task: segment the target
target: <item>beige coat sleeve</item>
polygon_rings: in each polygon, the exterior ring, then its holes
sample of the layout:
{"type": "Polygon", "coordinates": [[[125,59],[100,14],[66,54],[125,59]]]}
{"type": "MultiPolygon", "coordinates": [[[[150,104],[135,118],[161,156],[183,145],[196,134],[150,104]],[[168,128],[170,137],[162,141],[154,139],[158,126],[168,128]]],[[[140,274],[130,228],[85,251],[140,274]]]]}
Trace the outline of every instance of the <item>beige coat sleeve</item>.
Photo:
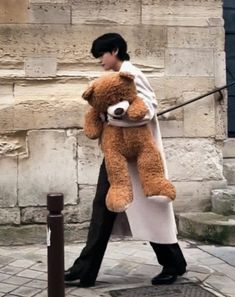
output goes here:
{"type": "Polygon", "coordinates": [[[141,97],[148,108],[148,112],[144,118],[137,122],[136,120],[135,122],[127,119],[114,119],[111,117],[109,117],[109,124],[115,126],[123,127],[138,126],[144,125],[151,121],[155,115],[157,105],[156,98],[154,92],[145,76],[138,68],[134,66],[129,62],[123,62],[123,64],[120,70],[122,72],[128,72],[134,75],[134,80],[136,87],[138,96],[141,97]]]}

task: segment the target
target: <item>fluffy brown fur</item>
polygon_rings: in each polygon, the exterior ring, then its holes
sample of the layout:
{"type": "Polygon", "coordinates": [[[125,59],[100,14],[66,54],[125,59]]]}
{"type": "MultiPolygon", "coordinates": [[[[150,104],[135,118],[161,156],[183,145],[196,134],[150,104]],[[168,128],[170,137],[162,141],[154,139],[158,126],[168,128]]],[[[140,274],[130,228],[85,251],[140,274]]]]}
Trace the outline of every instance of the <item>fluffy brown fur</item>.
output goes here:
{"type": "Polygon", "coordinates": [[[84,131],[87,137],[94,139],[100,138],[101,147],[104,154],[110,187],[106,199],[106,204],[108,209],[115,212],[123,212],[133,200],[132,186],[128,170],[127,160],[136,158],[138,171],[143,190],[146,196],[155,196],[157,195],[166,196],[174,200],[176,194],[175,189],[171,182],[164,177],[164,171],[160,154],[154,142],[151,130],[148,125],[136,127],[117,127],[109,125],[101,120],[100,113],[107,112],[108,107],[117,103],[123,100],[127,100],[130,105],[127,111],[129,119],[136,121],[143,119],[148,110],[142,99],[138,98],[132,74],[118,72],[106,75],[95,80],[93,84],[84,92],[83,97],[91,106],[85,116],[85,120],[84,131]]]}

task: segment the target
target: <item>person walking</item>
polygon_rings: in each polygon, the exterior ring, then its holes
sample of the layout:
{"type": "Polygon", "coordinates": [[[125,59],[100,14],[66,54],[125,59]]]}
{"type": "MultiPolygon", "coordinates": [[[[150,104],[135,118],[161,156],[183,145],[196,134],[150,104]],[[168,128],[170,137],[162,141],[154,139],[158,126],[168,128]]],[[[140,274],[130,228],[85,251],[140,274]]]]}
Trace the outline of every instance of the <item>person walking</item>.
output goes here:
{"type": "MultiPolygon", "coordinates": [[[[177,240],[177,232],[172,203],[170,199],[159,197],[155,199],[149,199],[144,196],[138,177],[136,165],[133,161],[129,163],[129,169],[132,181],[134,200],[124,213],[115,213],[108,210],[105,204],[105,198],[110,186],[105,165],[104,159],[100,168],[95,197],[93,201],[92,214],[86,243],[79,257],[76,259],[71,267],[65,271],[64,278],[66,284],[70,284],[79,280],[79,286],[84,287],[94,286],[104,255],[111,234],[130,235],[135,238],[148,241],[157,257],[158,263],[163,266],[161,273],[153,277],[151,281],[153,285],[170,284],[174,282],[178,276],[183,275],[186,271],[187,264],[177,240]]],[[[148,113],[143,120],[136,122],[109,117],[108,121],[110,125],[121,127],[126,127],[142,125],[150,125],[157,146],[161,154],[166,179],[168,176],[161,135],[157,118],[155,114],[157,105],[155,94],[143,72],[137,67],[130,62],[130,58],[127,52],[127,44],[123,37],[117,33],[106,33],[93,41],[91,51],[93,57],[98,59],[104,70],[110,71],[128,72],[133,75],[136,88],[139,97],[141,97],[148,108],[148,113]]]]}

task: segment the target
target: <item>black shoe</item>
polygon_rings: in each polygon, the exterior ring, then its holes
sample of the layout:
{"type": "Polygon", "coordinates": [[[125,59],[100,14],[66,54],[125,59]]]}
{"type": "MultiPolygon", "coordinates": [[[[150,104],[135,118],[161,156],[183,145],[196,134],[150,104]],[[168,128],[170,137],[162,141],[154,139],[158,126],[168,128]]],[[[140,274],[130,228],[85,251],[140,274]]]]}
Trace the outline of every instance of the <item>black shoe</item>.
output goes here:
{"type": "Polygon", "coordinates": [[[161,272],[161,273],[156,276],[151,280],[152,284],[152,285],[156,285],[171,284],[177,280],[177,275],[172,275],[161,272]]]}
{"type": "Polygon", "coordinates": [[[86,288],[95,286],[95,281],[89,281],[85,280],[87,281],[81,280],[80,281],[77,286],[81,288],[86,288]]]}
{"type": "Polygon", "coordinates": [[[182,276],[186,271],[186,268],[183,268],[179,270],[178,269],[177,274],[178,276],[182,276]]]}
{"type": "Polygon", "coordinates": [[[74,267],[73,265],[72,267],[65,271],[64,274],[64,281],[67,282],[71,282],[76,281],[80,279],[80,276],[78,272],[74,267]]]}
{"type": "Polygon", "coordinates": [[[95,281],[91,280],[85,280],[81,279],[79,272],[76,268],[77,267],[73,266],[72,267],[65,271],[64,274],[64,278],[65,284],[75,286],[81,287],[85,288],[94,286],[95,285],[95,281]]]}

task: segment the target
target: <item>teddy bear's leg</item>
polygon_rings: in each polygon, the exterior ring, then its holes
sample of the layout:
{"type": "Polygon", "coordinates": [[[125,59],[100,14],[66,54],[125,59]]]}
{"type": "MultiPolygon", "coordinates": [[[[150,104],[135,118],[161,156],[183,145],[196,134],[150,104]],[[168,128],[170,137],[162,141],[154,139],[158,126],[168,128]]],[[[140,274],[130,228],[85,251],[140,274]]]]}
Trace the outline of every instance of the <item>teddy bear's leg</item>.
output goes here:
{"type": "Polygon", "coordinates": [[[105,154],[105,161],[108,178],[110,183],[110,187],[108,193],[106,197],[106,205],[109,210],[115,212],[121,212],[125,210],[132,201],[133,199],[132,189],[130,177],[129,175],[127,162],[125,158],[120,154],[113,151],[112,152],[105,154]]]}
{"type": "Polygon", "coordinates": [[[140,179],[144,192],[147,197],[154,196],[164,196],[168,197],[172,200],[174,200],[176,195],[176,190],[172,183],[164,177],[164,170],[160,153],[155,146],[148,144],[138,156],[137,163],[140,179]]]}

